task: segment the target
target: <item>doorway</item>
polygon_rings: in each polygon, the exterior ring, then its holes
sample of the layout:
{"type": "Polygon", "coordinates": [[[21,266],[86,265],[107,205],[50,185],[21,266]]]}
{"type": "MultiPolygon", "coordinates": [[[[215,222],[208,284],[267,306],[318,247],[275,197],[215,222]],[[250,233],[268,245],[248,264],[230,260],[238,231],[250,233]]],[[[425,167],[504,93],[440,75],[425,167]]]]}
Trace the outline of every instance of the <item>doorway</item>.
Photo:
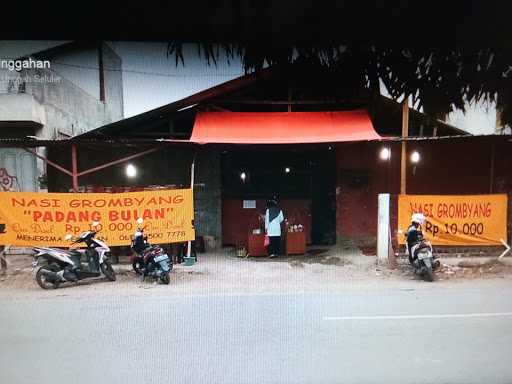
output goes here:
{"type": "Polygon", "coordinates": [[[221,160],[222,186],[222,230],[223,244],[230,245],[246,240],[248,232],[258,226],[258,216],[264,213],[266,200],[276,195],[286,217],[293,223],[303,224],[309,244],[324,245],[335,245],[336,237],[335,170],[335,150],[327,148],[308,150],[293,148],[284,149],[274,146],[273,147],[227,150],[222,153],[221,160]]]}

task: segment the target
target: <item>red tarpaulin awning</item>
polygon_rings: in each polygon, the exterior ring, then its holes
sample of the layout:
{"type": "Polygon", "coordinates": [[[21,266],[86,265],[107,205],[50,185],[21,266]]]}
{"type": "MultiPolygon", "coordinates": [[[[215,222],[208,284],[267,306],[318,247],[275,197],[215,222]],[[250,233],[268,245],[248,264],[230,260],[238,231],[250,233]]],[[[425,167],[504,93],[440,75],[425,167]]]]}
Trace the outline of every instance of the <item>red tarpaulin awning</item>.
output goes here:
{"type": "Polygon", "coordinates": [[[289,144],[312,143],[330,143],[340,142],[378,140],[382,139],[375,131],[367,112],[363,110],[355,111],[315,112],[199,112],[196,117],[190,141],[202,144],[215,143],[240,144],[289,144]]]}

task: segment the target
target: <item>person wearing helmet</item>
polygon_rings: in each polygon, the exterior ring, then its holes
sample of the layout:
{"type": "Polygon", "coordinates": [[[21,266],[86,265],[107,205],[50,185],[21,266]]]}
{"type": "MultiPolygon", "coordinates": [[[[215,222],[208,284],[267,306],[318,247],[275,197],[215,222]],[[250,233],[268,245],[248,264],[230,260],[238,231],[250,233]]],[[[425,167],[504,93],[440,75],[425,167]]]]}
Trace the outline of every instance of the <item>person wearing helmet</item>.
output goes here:
{"type": "Polygon", "coordinates": [[[411,220],[411,224],[407,230],[405,234],[407,245],[409,257],[409,262],[412,264],[415,258],[414,252],[416,251],[415,246],[420,244],[423,239],[423,234],[421,228],[425,221],[425,216],[420,213],[413,213],[411,220]]]}

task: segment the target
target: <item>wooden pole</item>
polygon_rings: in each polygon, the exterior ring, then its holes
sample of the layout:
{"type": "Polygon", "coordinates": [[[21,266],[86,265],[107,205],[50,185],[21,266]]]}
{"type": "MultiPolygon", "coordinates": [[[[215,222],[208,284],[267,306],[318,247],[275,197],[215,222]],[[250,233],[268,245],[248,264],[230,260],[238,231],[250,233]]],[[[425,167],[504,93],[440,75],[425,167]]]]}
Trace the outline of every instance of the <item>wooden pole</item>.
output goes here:
{"type": "MultiPolygon", "coordinates": [[[[192,191],[192,197],[193,195],[194,186],[195,172],[195,164],[197,153],[198,152],[195,152],[191,166],[191,182],[190,187],[192,191]]],[[[191,241],[189,240],[187,244],[187,257],[191,258],[191,241]]]]}
{"type": "Polygon", "coordinates": [[[406,194],[407,192],[406,188],[407,168],[407,143],[405,139],[408,137],[409,129],[409,106],[408,104],[409,100],[409,96],[407,96],[402,103],[402,135],[401,160],[401,179],[400,194],[406,194]]]}
{"type": "Polygon", "coordinates": [[[76,145],[72,145],[71,147],[72,161],[72,184],[73,190],[74,192],[78,192],[78,172],[77,167],[78,169],[77,160],[77,152],[76,145]]]}

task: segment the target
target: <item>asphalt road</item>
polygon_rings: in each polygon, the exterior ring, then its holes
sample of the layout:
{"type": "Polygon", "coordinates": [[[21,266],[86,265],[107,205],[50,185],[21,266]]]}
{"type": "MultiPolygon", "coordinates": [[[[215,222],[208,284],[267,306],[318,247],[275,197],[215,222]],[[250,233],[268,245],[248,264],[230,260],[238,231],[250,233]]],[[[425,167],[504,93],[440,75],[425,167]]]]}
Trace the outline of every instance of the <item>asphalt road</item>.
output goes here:
{"type": "Polygon", "coordinates": [[[173,297],[162,295],[110,296],[78,298],[79,287],[69,288],[63,298],[62,291],[53,291],[43,298],[1,301],[0,324],[0,383],[26,384],[33,383],[126,383],[475,383],[512,383],[512,285],[478,287],[478,282],[449,288],[433,285],[427,289],[354,289],[336,293],[210,296],[173,297]]]}

